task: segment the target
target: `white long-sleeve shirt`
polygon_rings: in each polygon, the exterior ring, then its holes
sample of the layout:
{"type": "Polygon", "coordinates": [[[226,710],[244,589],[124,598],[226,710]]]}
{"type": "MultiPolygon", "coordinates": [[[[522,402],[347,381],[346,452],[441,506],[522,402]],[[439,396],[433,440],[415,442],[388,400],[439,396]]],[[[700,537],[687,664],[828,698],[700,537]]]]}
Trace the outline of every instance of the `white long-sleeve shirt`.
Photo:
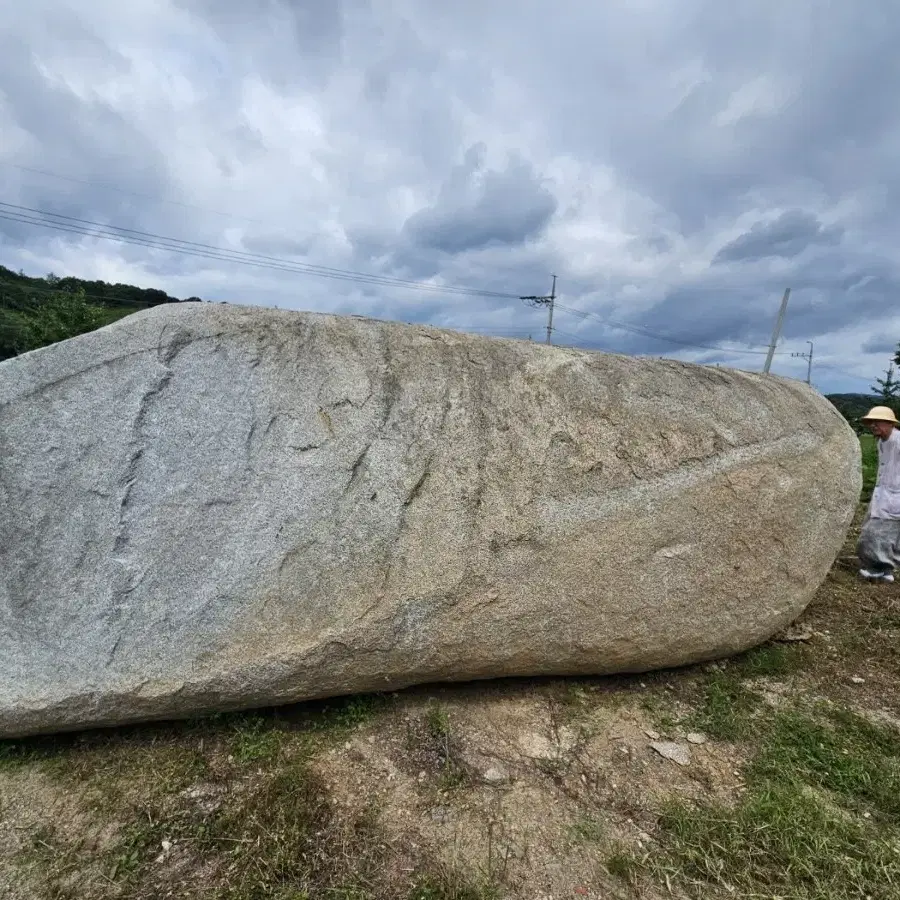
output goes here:
{"type": "Polygon", "coordinates": [[[878,440],[877,446],[878,454],[878,471],[869,511],[872,518],[893,519],[900,519],[900,429],[895,427],[886,440],[878,440]]]}

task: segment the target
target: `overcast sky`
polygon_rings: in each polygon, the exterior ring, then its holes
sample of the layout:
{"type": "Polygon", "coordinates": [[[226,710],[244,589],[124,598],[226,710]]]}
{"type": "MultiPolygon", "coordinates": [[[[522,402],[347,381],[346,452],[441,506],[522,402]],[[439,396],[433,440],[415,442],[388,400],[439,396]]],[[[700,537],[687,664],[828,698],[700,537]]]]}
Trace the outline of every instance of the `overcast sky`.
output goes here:
{"type": "MultiPolygon", "coordinates": [[[[895,0],[478,0],[75,0],[31,0],[5,5],[0,40],[0,201],[302,263],[519,295],[547,292],[555,271],[563,305],[591,312],[599,319],[557,312],[557,342],[760,368],[763,355],[691,349],[685,343],[759,350],[767,344],[784,287],[793,289],[775,372],[804,377],[806,363],[788,355],[815,343],[817,385],[824,390],[863,390],[884,368],[900,337],[900,3],[895,0]],[[680,343],[643,336],[641,329],[677,338],[680,343]]],[[[0,263],[36,275],[47,271],[162,288],[177,296],[361,314],[541,339],[544,314],[513,299],[445,295],[332,280],[123,245],[0,219],[0,263]]]]}

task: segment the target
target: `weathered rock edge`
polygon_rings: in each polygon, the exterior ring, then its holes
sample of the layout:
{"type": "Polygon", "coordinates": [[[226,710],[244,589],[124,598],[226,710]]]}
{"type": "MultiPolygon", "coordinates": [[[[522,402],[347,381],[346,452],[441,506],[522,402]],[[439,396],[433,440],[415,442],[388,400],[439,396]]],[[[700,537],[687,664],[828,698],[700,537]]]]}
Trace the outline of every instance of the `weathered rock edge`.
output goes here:
{"type": "Polygon", "coordinates": [[[787,625],[805,608],[845,539],[860,492],[859,442],[830,403],[802,383],[729,370],[577,351],[368,320],[227,306],[159,306],[98,331],[0,364],[0,737],[200,714],[442,680],[638,671],[711,659],[746,649],[787,625]]]}

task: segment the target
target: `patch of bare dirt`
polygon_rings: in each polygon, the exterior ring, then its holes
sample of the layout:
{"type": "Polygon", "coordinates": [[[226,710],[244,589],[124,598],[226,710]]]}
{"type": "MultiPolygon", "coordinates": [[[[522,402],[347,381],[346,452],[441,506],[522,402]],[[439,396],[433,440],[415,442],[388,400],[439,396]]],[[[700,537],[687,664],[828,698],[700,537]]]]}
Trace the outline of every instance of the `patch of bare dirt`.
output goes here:
{"type": "Polygon", "coordinates": [[[119,828],[118,822],[99,819],[92,815],[84,801],[83,792],[65,788],[39,771],[25,768],[10,772],[0,772],[0,887],[7,892],[0,895],[11,900],[31,900],[53,891],[60,898],[68,896],[103,896],[106,888],[102,872],[89,861],[104,853],[115,841],[119,828]],[[82,893],[72,894],[76,889],[82,893]]]}
{"type": "Polygon", "coordinates": [[[384,829],[417,854],[440,860],[444,865],[502,883],[508,897],[624,896],[622,885],[605,871],[605,860],[614,847],[651,848],[656,809],[669,797],[731,796],[741,788],[738,759],[734,749],[693,734],[694,744],[683,734],[668,735],[689,757],[685,766],[662,756],[650,746],[662,736],[635,700],[628,704],[570,709],[559,703],[555,695],[567,684],[549,682],[536,689],[479,694],[471,688],[441,689],[430,696],[418,691],[399,696],[390,714],[320,757],[315,764],[337,803],[355,811],[375,801],[384,829]],[[436,741],[428,726],[438,709],[447,731],[436,741]],[[433,748],[445,738],[451,762],[433,748]]]}

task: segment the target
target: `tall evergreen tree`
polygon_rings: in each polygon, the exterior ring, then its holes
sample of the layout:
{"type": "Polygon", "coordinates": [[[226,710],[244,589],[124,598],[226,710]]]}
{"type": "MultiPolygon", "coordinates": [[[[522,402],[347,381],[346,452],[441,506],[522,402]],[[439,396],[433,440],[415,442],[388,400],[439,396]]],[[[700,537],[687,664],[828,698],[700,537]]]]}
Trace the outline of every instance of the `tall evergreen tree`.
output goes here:
{"type": "Polygon", "coordinates": [[[871,390],[878,400],[880,404],[887,406],[897,412],[900,408],[900,379],[896,378],[893,360],[886,369],[884,378],[876,378],[876,384],[872,386],[871,390]]]}

